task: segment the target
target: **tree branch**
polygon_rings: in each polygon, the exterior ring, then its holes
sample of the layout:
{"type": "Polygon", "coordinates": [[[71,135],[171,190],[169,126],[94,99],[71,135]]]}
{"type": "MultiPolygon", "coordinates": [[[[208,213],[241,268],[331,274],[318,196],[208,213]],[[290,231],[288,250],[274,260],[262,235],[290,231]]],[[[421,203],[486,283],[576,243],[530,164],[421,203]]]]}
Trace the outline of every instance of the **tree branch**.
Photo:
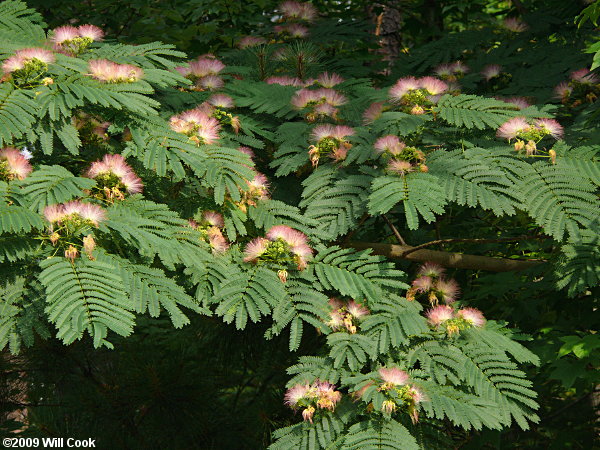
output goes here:
{"type": "Polygon", "coordinates": [[[401,244],[405,246],[407,245],[400,233],[387,217],[384,213],[382,216],[400,243],[401,244]]]}
{"type": "Polygon", "coordinates": [[[361,250],[368,249],[372,249],[374,254],[383,255],[391,259],[403,259],[422,262],[431,261],[447,267],[466,269],[481,270],[495,272],[518,271],[529,269],[545,262],[544,260],[516,260],[450,252],[422,249],[411,251],[414,247],[409,246],[380,243],[358,242],[349,242],[343,246],[361,250]]]}
{"type": "Polygon", "coordinates": [[[505,242],[525,240],[534,239],[548,239],[551,237],[540,235],[534,236],[520,236],[516,237],[494,238],[475,238],[471,239],[467,238],[459,238],[439,239],[415,246],[404,252],[403,256],[407,256],[409,254],[424,248],[434,245],[446,243],[462,242],[467,243],[486,243],[505,242]]]}

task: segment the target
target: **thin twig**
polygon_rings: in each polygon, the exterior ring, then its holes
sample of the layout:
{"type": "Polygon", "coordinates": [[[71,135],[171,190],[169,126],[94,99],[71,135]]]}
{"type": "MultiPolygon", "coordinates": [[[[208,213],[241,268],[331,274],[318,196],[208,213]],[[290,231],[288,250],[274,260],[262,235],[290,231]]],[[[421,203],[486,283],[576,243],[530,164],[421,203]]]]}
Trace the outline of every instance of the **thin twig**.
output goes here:
{"type": "Polygon", "coordinates": [[[411,248],[405,251],[401,256],[405,256],[416,251],[430,246],[439,244],[460,242],[467,243],[485,243],[506,242],[523,240],[536,239],[548,239],[551,237],[540,235],[534,236],[520,236],[516,237],[496,238],[471,238],[473,239],[465,238],[460,238],[440,239],[428,242],[411,248]]]}
{"type": "Polygon", "coordinates": [[[387,217],[384,213],[383,217],[386,222],[391,229],[395,236],[402,245],[407,245],[405,241],[399,232],[396,228],[387,217]]]}

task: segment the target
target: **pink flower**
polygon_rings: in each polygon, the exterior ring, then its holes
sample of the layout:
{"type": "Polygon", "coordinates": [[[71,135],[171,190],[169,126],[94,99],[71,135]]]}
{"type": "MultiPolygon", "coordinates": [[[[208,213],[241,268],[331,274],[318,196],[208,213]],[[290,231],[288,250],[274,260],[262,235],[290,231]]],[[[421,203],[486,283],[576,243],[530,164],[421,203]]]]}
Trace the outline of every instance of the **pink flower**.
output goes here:
{"type": "Polygon", "coordinates": [[[444,302],[448,304],[454,302],[459,297],[460,293],[460,288],[457,282],[454,279],[446,280],[440,278],[436,281],[435,285],[435,289],[441,297],[444,302]]]}
{"type": "Polygon", "coordinates": [[[316,388],[316,394],[318,398],[317,405],[318,407],[332,411],[335,409],[336,404],[340,401],[342,396],[340,392],[335,390],[335,386],[327,381],[317,381],[315,386],[316,388]]]}
{"type": "Polygon", "coordinates": [[[82,25],[78,27],[78,31],[80,36],[89,39],[93,41],[103,41],[104,33],[102,29],[96,26],[87,24],[89,25],[82,25]]]}
{"type": "Polygon", "coordinates": [[[396,136],[392,135],[387,135],[380,138],[375,142],[374,147],[377,151],[379,153],[389,152],[393,155],[398,155],[407,145],[396,136]]]}
{"type": "Polygon", "coordinates": [[[542,118],[535,121],[535,125],[539,128],[543,130],[548,134],[556,139],[562,138],[564,132],[563,128],[557,121],[553,119],[542,118]]]}
{"type": "Polygon", "coordinates": [[[375,102],[370,105],[363,113],[363,124],[369,124],[373,122],[379,118],[383,112],[384,102],[375,102]]]}
{"type": "Polygon", "coordinates": [[[344,327],[344,318],[342,314],[337,310],[330,312],[330,319],[327,323],[328,326],[334,331],[336,331],[344,327]]]}
{"type": "Polygon", "coordinates": [[[305,89],[299,89],[294,95],[291,100],[292,105],[297,108],[300,109],[304,108],[308,106],[312,103],[314,103],[320,100],[320,97],[317,91],[313,90],[305,89]]]}
{"type": "Polygon", "coordinates": [[[176,116],[170,117],[170,126],[172,130],[190,136],[195,136],[200,144],[210,145],[216,142],[219,138],[220,124],[217,119],[210,117],[201,107],[186,111],[176,116]]]}
{"type": "Polygon", "coordinates": [[[469,72],[470,69],[465,64],[460,61],[455,61],[457,62],[452,63],[449,65],[450,69],[453,73],[463,74],[469,72]]]}
{"type": "Polygon", "coordinates": [[[447,305],[438,305],[427,312],[426,316],[431,325],[437,326],[449,320],[453,319],[454,315],[454,311],[453,308],[447,305]]]}
{"type": "Polygon", "coordinates": [[[345,136],[354,134],[354,130],[352,128],[344,126],[335,126],[327,124],[316,126],[312,131],[311,135],[311,139],[319,143],[323,139],[328,138],[343,139],[345,136]]]}
{"type": "Polygon", "coordinates": [[[294,38],[303,38],[308,36],[308,28],[302,25],[293,23],[292,24],[280,25],[275,26],[274,29],[275,32],[283,34],[287,34],[294,38]]]}
{"type": "Polygon", "coordinates": [[[570,75],[571,80],[584,84],[597,84],[600,80],[596,74],[591,74],[588,68],[583,68],[572,72],[570,75]]]}
{"type": "Polygon", "coordinates": [[[12,147],[7,147],[0,150],[0,163],[6,162],[6,168],[8,172],[9,178],[16,178],[20,180],[26,178],[33,169],[26,156],[17,149],[12,147]]]}
{"type": "Polygon", "coordinates": [[[503,22],[503,27],[508,30],[517,33],[522,32],[528,29],[528,25],[519,19],[515,17],[511,17],[513,18],[506,18],[503,22]]]}
{"type": "Polygon", "coordinates": [[[220,229],[216,227],[211,227],[207,232],[208,237],[210,246],[212,247],[213,253],[218,254],[223,253],[229,248],[229,244],[227,242],[220,229]]]}
{"type": "Polygon", "coordinates": [[[238,146],[238,151],[245,154],[249,156],[252,161],[255,157],[255,155],[253,151],[249,147],[241,146],[239,148],[238,146]]]}
{"type": "Polygon", "coordinates": [[[329,74],[328,72],[324,72],[318,76],[316,82],[325,88],[332,88],[337,85],[345,81],[341,76],[334,73],[329,74]]]}
{"type": "Polygon", "coordinates": [[[71,40],[80,36],[80,32],[79,32],[78,28],[71,26],[62,26],[57,28],[53,30],[51,39],[49,40],[55,44],[55,48],[60,48],[63,43],[71,40]]]}
{"type": "Polygon", "coordinates": [[[238,43],[238,47],[241,49],[245,49],[247,48],[257,46],[266,43],[265,39],[261,37],[250,36],[246,36],[242,38],[241,38],[239,42],[238,43]]]}
{"type": "Polygon", "coordinates": [[[52,224],[60,222],[65,215],[63,205],[57,204],[53,204],[55,205],[50,205],[45,207],[43,213],[47,221],[52,224]]]}
{"type": "Polygon", "coordinates": [[[530,126],[527,121],[524,117],[516,117],[511,119],[510,119],[499,127],[496,134],[498,137],[503,138],[510,140],[516,138],[520,134],[529,130],[530,126]]]}
{"type": "Polygon", "coordinates": [[[196,86],[202,89],[207,90],[215,90],[220,88],[224,86],[224,82],[220,76],[214,75],[208,75],[200,78],[196,81],[196,86]]]}
{"type": "Polygon", "coordinates": [[[524,109],[532,105],[523,97],[509,97],[511,98],[501,99],[507,103],[510,103],[517,106],[520,110],[524,109]]]}
{"type": "Polygon", "coordinates": [[[315,91],[314,91],[318,97],[323,100],[327,103],[333,106],[340,106],[348,102],[347,101],[346,97],[340,93],[332,89],[326,88],[321,88],[315,91]]]}
{"type": "Polygon", "coordinates": [[[457,312],[457,316],[462,318],[468,322],[472,325],[476,327],[482,327],[486,321],[481,311],[475,308],[468,307],[461,309],[457,312]]]}
{"type": "Polygon", "coordinates": [[[346,137],[354,135],[355,133],[354,129],[348,126],[340,125],[338,125],[334,127],[334,128],[332,136],[334,138],[341,141],[345,139],[346,137]]]}
{"type": "Polygon", "coordinates": [[[281,3],[278,9],[280,10],[283,16],[287,18],[304,20],[308,22],[312,22],[316,17],[318,13],[315,7],[310,3],[302,3],[292,0],[288,0],[281,3]]]}
{"type": "Polygon", "coordinates": [[[414,77],[406,77],[398,80],[390,89],[389,94],[392,100],[401,101],[404,95],[408,93],[413,90],[419,89],[421,87],[419,81],[414,77]]]}
{"type": "Polygon", "coordinates": [[[268,84],[278,84],[284,86],[303,86],[304,84],[299,78],[295,78],[286,76],[274,76],[266,79],[265,82],[268,84]]]}
{"type": "Polygon", "coordinates": [[[413,167],[411,163],[407,161],[403,160],[391,160],[387,165],[386,169],[390,172],[403,176],[412,171],[413,167]]]}
{"type": "Polygon", "coordinates": [[[13,55],[4,61],[2,67],[3,71],[7,74],[9,74],[15,71],[20,70],[24,67],[24,60],[15,55],[13,55]]]}
{"type": "Polygon", "coordinates": [[[132,82],[138,81],[143,75],[143,71],[141,68],[127,64],[118,64],[105,59],[101,59],[99,60],[90,60],[88,64],[89,64],[90,75],[100,81],[109,83],[132,82]]]}
{"type": "Polygon", "coordinates": [[[380,368],[378,372],[381,378],[385,383],[389,383],[395,386],[402,385],[406,384],[409,378],[408,374],[402,370],[395,367],[390,368],[380,368]]]}
{"type": "Polygon", "coordinates": [[[179,66],[180,67],[175,67],[175,70],[180,74],[185,77],[189,77],[187,76],[191,75],[191,70],[189,67],[179,66]]]}
{"type": "Polygon", "coordinates": [[[413,398],[412,399],[415,404],[425,401],[426,397],[424,393],[416,387],[412,385],[409,391],[409,395],[413,398]]]}
{"type": "Polygon", "coordinates": [[[200,78],[205,77],[209,75],[216,75],[220,73],[225,67],[223,63],[217,59],[208,57],[200,57],[198,60],[190,62],[189,65],[190,73],[195,77],[200,78]]]}
{"type": "Polygon", "coordinates": [[[344,307],[344,303],[340,300],[334,297],[333,297],[329,299],[328,303],[330,307],[334,310],[339,310],[344,307]]]}
{"type": "Polygon", "coordinates": [[[554,92],[555,92],[557,98],[564,99],[568,97],[571,93],[573,89],[569,84],[568,82],[562,82],[554,88],[554,92]]]}
{"type": "Polygon", "coordinates": [[[215,227],[222,228],[224,227],[224,221],[223,216],[219,213],[215,211],[209,211],[204,211],[202,215],[202,217],[203,221],[210,225],[215,227]]]}
{"type": "Polygon", "coordinates": [[[344,160],[347,156],[348,151],[348,147],[344,146],[338,146],[332,150],[329,156],[333,159],[334,162],[339,162],[344,160]]]}
{"type": "Polygon", "coordinates": [[[121,177],[121,181],[125,187],[128,193],[132,194],[141,193],[143,190],[143,182],[135,173],[131,172],[121,177]]]}
{"type": "Polygon", "coordinates": [[[249,193],[254,197],[258,199],[267,199],[268,197],[269,182],[265,175],[258,173],[252,180],[248,180],[247,182],[249,189],[249,193]]]}
{"type": "Polygon", "coordinates": [[[321,103],[323,104],[318,104],[314,106],[314,113],[320,116],[327,117],[336,117],[337,113],[338,113],[338,109],[330,104],[326,103],[321,103]]]}
{"type": "Polygon", "coordinates": [[[229,96],[225,94],[214,94],[206,101],[210,104],[218,108],[223,108],[225,109],[234,107],[234,100],[229,96]]]}
{"type": "Polygon", "coordinates": [[[493,78],[499,76],[502,72],[502,66],[497,64],[492,64],[485,66],[481,72],[481,74],[484,78],[487,81],[489,81],[493,78]]]}
{"type": "Polygon", "coordinates": [[[270,244],[270,240],[259,237],[254,239],[247,244],[244,251],[244,262],[256,262],[261,255],[265,252],[270,244]]]}
{"type": "Polygon", "coordinates": [[[452,76],[454,71],[453,70],[452,66],[449,64],[441,64],[434,69],[434,73],[438,76],[444,78],[446,78],[452,76]]]}
{"type": "MultiPolygon", "coordinates": [[[[81,203],[78,214],[84,219],[88,220],[98,227],[99,222],[106,220],[106,212],[100,206],[88,203],[81,203]]],[[[65,211],[68,209],[65,203],[65,211]]]]}
{"type": "Polygon", "coordinates": [[[288,389],[284,397],[285,399],[285,404],[290,407],[294,408],[298,403],[302,399],[303,399],[308,392],[310,388],[309,384],[301,385],[303,384],[298,384],[288,389]]]}
{"type": "Polygon", "coordinates": [[[33,60],[35,59],[47,64],[53,63],[55,60],[55,55],[51,51],[40,48],[25,48],[17,51],[15,55],[27,61],[33,60]]]}
{"type": "Polygon", "coordinates": [[[266,235],[266,238],[272,241],[276,241],[280,239],[287,243],[291,246],[303,245],[307,245],[307,237],[302,233],[288,226],[284,225],[278,225],[270,228],[266,235]]]}
{"type": "Polygon", "coordinates": [[[358,303],[353,300],[352,300],[348,302],[347,307],[348,311],[353,317],[357,319],[361,319],[365,316],[370,314],[370,311],[364,306],[358,303]]]}
{"type": "Polygon", "coordinates": [[[440,95],[448,90],[448,85],[444,82],[434,77],[427,76],[429,77],[424,77],[419,80],[420,86],[424,89],[428,91],[430,95],[436,96],[440,95]]]}
{"type": "Polygon", "coordinates": [[[427,262],[422,264],[418,270],[416,274],[419,277],[424,276],[428,276],[432,278],[437,278],[441,276],[445,273],[445,268],[436,263],[432,262],[427,262]]]}
{"type": "Polygon", "coordinates": [[[415,279],[412,283],[412,285],[416,292],[423,293],[425,293],[429,291],[433,288],[434,284],[434,282],[432,278],[428,276],[422,276],[420,277],[415,279]]]}
{"type": "Polygon", "coordinates": [[[102,221],[106,219],[106,211],[97,205],[82,202],[78,200],[74,200],[63,204],[49,205],[44,210],[44,217],[51,223],[60,222],[70,215],[77,215],[82,218],[91,222],[96,226],[102,221]]]}

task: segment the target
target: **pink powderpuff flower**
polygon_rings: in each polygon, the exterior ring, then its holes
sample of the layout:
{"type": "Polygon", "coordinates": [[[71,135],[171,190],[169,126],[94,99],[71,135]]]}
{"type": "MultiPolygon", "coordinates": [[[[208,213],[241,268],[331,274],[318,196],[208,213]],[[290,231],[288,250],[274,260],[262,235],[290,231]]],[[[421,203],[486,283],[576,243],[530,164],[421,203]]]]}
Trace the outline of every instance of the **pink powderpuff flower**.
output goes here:
{"type": "Polygon", "coordinates": [[[571,80],[584,84],[597,84],[600,80],[596,74],[592,74],[588,68],[583,68],[572,72],[570,75],[571,80]]]}
{"type": "Polygon", "coordinates": [[[425,293],[433,289],[434,285],[434,279],[429,276],[422,276],[413,280],[412,285],[415,291],[419,293],[425,293]]]}
{"type": "Polygon", "coordinates": [[[568,82],[562,82],[554,88],[555,96],[560,99],[567,99],[573,90],[573,89],[569,84],[568,82]]]}
{"type": "Polygon", "coordinates": [[[348,152],[348,147],[344,146],[339,146],[334,149],[331,152],[329,156],[331,157],[334,162],[340,162],[346,159],[348,152]]]}
{"type": "Polygon", "coordinates": [[[310,3],[302,3],[295,1],[289,0],[281,3],[278,9],[280,10],[283,16],[287,18],[304,20],[308,22],[312,22],[317,16],[317,11],[315,7],[310,3]]]}
{"type": "Polygon", "coordinates": [[[229,96],[225,94],[214,94],[206,101],[210,104],[216,107],[225,109],[234,107],[234,100],[229,96]]]}
{"type": "Polygon", "coordinates": [[[377,152],[378,153],[390,152],[393,156],[399,154],[407,145],[396,136],[392,135],[387,135],[380,138],[374,143],[374,147],[377,152]]]}
{"type": "Polygon", "coordinates": [[[342,396],[340,392],[335,390],[335,386],[327,381],[321,381],[316,384],[317,398],[318,396],[317,406],[323,409],[326,409],[332,412],[335,408],[336,404],[340,401],[342,396]]]}
{"type": "Polygon", "coordinates": [[[293,23],[288,25],[287,26],[285,31],[292,37],[295,38],[304,38],[308,36],[309,32],[308,28],[302,25],[293,23]]]}
{"type": "Polygon", "coordinates": [[[0,162],[6,162],[8,171],[11,179],[13,177],[22,180],[26,178],[33,169],[26,156],[22,152],[15,148],[11,147],[0,149],[0,162]]]}
{"type": "Polygon", "coordinates": [[[424,77],[419,80],[420,86],[424,89],[428,91],[430,95],[434,96],[438,96],[442,94],[448,90],[448,84],[434,77],[427,76],[429,77],[424,77]]]}
{"type": "Polygon", "coordinates": [[[460,294],[460,288],[457,282],[453,279],[447,280],[440,278],[435,283],[435,289],[439,295],[446,304],[452,303],[457,300],[460,294]]]}
{"type": "Polygon", "coordinates": [[[54,45],[56,49],[60,49],[62,44],[65,42],[70,41],[80,36],[80,32],[78,28],[68,25],[59,27],[53,30],[50,40],[54,45]]]}
{"type": "Polygon", "coordinates": [[[398,80],[389,90],[389,94],[392,100],[397,101],[401,101],[404,96],[411,91],[419,89],[421,87],[419,81],[414,77],[406,77],[398,80]]]}
{"type": "Polygon", "coordinates": [[[252,161],[255,157],[255,155],[253,151],[249,147],[241,146],[239,148],[238,146],[238,151],[245,154],[249,156],[252,161]]]}
{"type": "Polygon", "coordinates": [[[461,309],[457,312],[457,316],[461,317],[472,325],[476,327],[483,327],[486,321],[481,311],[475,308],[468,307],[461,309]]]}
{"type": "Polygon", "coordinates": [[[513,18],[506,18],[503,22],[503,27],[508,30],[513,32],[518,33],[522,32],[528,29],[528,25],[519,19],[515,17],[511,17],[513,18]]]}
{"type": "Polygon", "coordinates": [[[210,225],[214,227],[223,228],[224,226],[224,220],[223,216],[219,213],[215,211],[211,211],[209,210],[203,212],[202,217],[203,221],[210,225]]]}
{"type": "Polygon", "coordinates": [[[317,115],[323,117],[336,117],[338,112],[338,109],[334,106],[328,103],[321,103],[323,104],[318,104],[314,106],[313,112],[317,115]]]}
{"type": "Polygon", "coordinates": [[[325,124],[323,125],[319,125],[314,128],[311,133],[311,139],[316,142],[320,142],[323,139],[333,137],[334,131],[334,126],[329,124],[325,124]]]}
{"type": "Polygon", "coordinates": [[[426,262],[420,266],[416,274],[417,277],[428,276],[435,279],[442,276],[445,272],[445,268],[438,264],[433,262],[426,262]]]}
{"type": "Polygon", "coordinates": [[[60,204],[56,204],[50,205],[44,208],[43,214],[47,221],[52,224],[59,222],[65,217],[64,207],[60,204]]]}
{"type": "Polygon", "coordinates": [[[404,385],[406,384],[410,376],[404,371],[395,367],[391,368],[380,368],[378,372],[381,378],[385,383],[389,383],[395,386],[404,385]]]}
{"type": "Polygon", "coordinates": [[[403,176],[413,171],[414,168],[410,162],[402,160],[391,160],[387,165],[386,169],[390,172],[403,176]]]}
{"type": "Polygon", "coordinates": [[[337,310],[330,312],[330,320],[326,323],[333,331],[337,331],[343,328],[344,326],[344,316],[337,310]]]}
{"type": "Polygon", "coordinates": [[[305,85],[299,78],[284,76],[274,76],[266,79],[265,82],[268,84],[278,84],[284,86],[295,86],[299,87],[305,85]]]}
{"type": "Polygon", "coordinates": [[[338,92],[333,89],[325,88],[321,88],[313,92],[315,92],[318,98],[323,100],[327,103],[333,106],[340,106],[346,103],[347,101],[346,97],[342,94],[338,92]]]}
{"type": "Polygon", "coordinates": [[[126,64],[121,65],[105,59],[98,60],[90,60],[88,63],[91,76],[99,81],[112,83],[119,82],[134,82],[139,80],[143,75],[143,70],[140,68],[132,65],[126,64]]]}
{"type": "Polygon", "coordinates": [[[454,312],[453,308],[447,305],[438,305],[427,312],[426,316],[430,324],[434,326],[437,326],[445,322],[454,318],[454,312]]]}
{"type": "Polygon", "coordinates": [[[175,70],[181,75],[185,77],[187,77],[191,75],[191,70],[189,67],[179,66],[174,68],[176,69],[175,70]]]}
{"type": "Polygon", "coordinates": [[[531,106],[531,105],[526,98],[522,97],[509,97],[511,98],[502,99],[504,102],[512,104],[516,106],[521,110],[531,106]]]}
{"type": "Polygon", "coordinates": [[[465,64],[460,61],[456,61],[456,62],[450,64],[449,66],[451,71],[455,74],[463,74],[468,73],[470,69],[465,64]]]}
{"type": "Polygon", "coordinates": [[[291,104],[295,107],[299,109],[305,108],[311,104],[316,102],[320,100],[319,92],[315,90],[303,89],[299,89],[294,95],[291,100],[291,104]]]}
{"type": "Polygon", "coordinates": [[[261,37],[250,36],[246,36],[242,38],[241,38],[239,42],[238,43],[238,48],[243,49],[260,45],[266,43],[265,39],[261,37]]]}
{"type": "Polygon", "coordinates": [[[420,403],[426,400],[426,396],[425,395],[421,390],[414,386],[411,386],[410,391],[409,389],[409,394],[412,398],[413,402],[416,404],[420,403]]]}
{"type": "Polygon", "coordinates": [[[102,41],[104,37],[104,31],[100,28],[94,25],[86,24],[87,25],[82,25],[78,27],[79,36],[90,39],[94,42],[98,41],[102,41]]]}
{"type": "Polygon", "coordinates": [[[348,126],[340,125],[338,125],[334,127],[332,135],[333,138],[338,140],[341,141],[345,140],[346,137],[351,136],[355,134],[355,130],[352,128],[348,126]]]}
{"type": "Polygon", "coordinates": [[[207,231],[207,235],[209,240],[209,245],[212,247],[213,253],[218,254],[224,253],[229,248],[229,244],[223,235],[220,229],[216,227],[212,227],[207,231]]]}
{"type": "Polygon", "coordinates": [[[446,78],[452,76],[454,72],[451,64],[441,64],[434,69],[434,73],[438,76],[444,78],[446,78]]]}
{"type": "Polygon", "coordinates": [[[258,237],[254,239],[247,244],[244,251],[244,262],[256,262],[261,255],[266,251],[269,246],[271,241],[267,239],[258,237]]]}
{"type": "Polygon", "coordinates": [[[555,120],[546,118],[540,118],[542,119],[537,119],[534,123],[537,127],[543,130],[548,134],[556,139],[561,139],[563,135],[564,131],[562,126],[555,120]]]}
{"type": "Polygon", "coordinates": [[[218,75],[226,66],[219,60],[214,58],[208,57],[201,57],[197,60],[189,63],[190,73],[195,77],[202,78],[211,75],[218,75]]]}
{"type": "Polygon", "coordinates": [[[95,178],[102,174],[112,173],[119,177],[121,177],[133,171],[131,167],[126,162],[124,157],[119,154],[105,154],[102,160],[93,162],[85,174],[86,177],[91,178],[95,178]]]}
{"type": "Polygon", "coordinates": [[[499,127],[496,134],[497,137],[504,138],[510,140],[515,138],[522,133],[527,131],[531,128],[527,121],[524,117],[516,117],[511,119],[510,119],[499,127]]]}
{"type": "Polygon", "coordinates": [[[3,62],[2,67],[4,73],[9,74],[15,71],[20,70],[24,67],[24,60],[16,55],[13,55],[7,59],[3,62]]]}
{"type": "Polygon", "coordinates": [[[196,86],[204,90],[216,90],[224,86],[224,82],[222,78],[216,75],[208,75],[200,78],[196,81],[196,86]]]}
{"type": "Polygon", "coordinates": [[[64,214],[63,218],[73,214],[78,215],[82,218],[88,220],[97,227],[100,221],[106,220],[106,212],[100,206],[75,200],[62,204],[62,208],[64,214]]]}
{"type": "Polygon", "coordinates": [[[310,389],[310,386],[307,384],[301,385],[303,384],[296,384],[296,385],[288,389],[284,397],[286,405],[292,408],[294,408],[298,403],[301,400],[306,396],[310,389]]]}
{"type": "Polygon", "coordinates": [[[325,88],[332,88],[337,85],[344,82],[343,78],[337,74],[333,73],[324,72],[318,76],[316,82],[325,88]]]}
{"type": "Polygon", "coordinates": [[[247,183],[249,188],[249,192],[252,196],[256,197],[260,200],[266,199],[269,197],[268,194],[269,183],[266,176],[262,174],[258,173],[252,180],[248,180],[247,183]]]}
{"type": "Polygon", "coordinates": [[[55,60],[55,55],[50,51],[45,49],[39,48],[26,48],[17,51],[15,55],[26,61],[30,61],[35,59],[42,62],[46,64],[52,64],[55,60]]]}
{"type": "Polygon", "coordinates": [[[381,117],[384,107],[384,102],[374,102],[364,111],[363,116],[363,124],[371,124],[376,120],[381,117]]]}
{"type": "Polygon", "coordinates": [[[485,66],[481,72],[481,74],[484,78],[487,81],[489,81],[493,78],[499,76],[502,72],[502,66],[497,64],[492,64],[485,66]]]}
{"type": "Polygon", "coordinates": [[[352,300],[348,302],[347,307],[348,312],[355,318],[360,320],[361,319],[366,316],[370,314],[370,312],[367,307],[364,306],[358,303],[353,300],[352,300]]]}
{"type": "Polygon", "coordinates": [[[143,192],[143,182],[135,173],[131,172],[121,177],[121,181],[125,187],[125,188],[129,194],[134,194],[143,192]]]}
{"type": "Polygon", "coordinates": [[[292,247],[299,245],[306,245],[308,240],[306,236],[302,233],[288,226],[284,225],[277,225],[270,228],[266,235],[266,238],[272,241],[282,240],[292,247]]]}

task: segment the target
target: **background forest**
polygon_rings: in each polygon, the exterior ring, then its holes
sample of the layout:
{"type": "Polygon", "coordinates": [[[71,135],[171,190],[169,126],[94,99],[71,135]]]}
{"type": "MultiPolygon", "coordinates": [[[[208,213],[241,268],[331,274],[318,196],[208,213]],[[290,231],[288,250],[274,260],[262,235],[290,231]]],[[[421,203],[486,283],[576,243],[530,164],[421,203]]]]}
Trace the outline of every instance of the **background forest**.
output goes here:
{"type": "Polygon", "coordinates": [[[0,3],[0,372],[1,436],[96,438],[97,448],[150,449],[371,449],[542,449],[593,449],[600,426],[598,303],[600,272],[600,110],[599,1],[527,0],[315,0],[310,3],[268,0],[83,0],[7,1],[0,3]]]}

